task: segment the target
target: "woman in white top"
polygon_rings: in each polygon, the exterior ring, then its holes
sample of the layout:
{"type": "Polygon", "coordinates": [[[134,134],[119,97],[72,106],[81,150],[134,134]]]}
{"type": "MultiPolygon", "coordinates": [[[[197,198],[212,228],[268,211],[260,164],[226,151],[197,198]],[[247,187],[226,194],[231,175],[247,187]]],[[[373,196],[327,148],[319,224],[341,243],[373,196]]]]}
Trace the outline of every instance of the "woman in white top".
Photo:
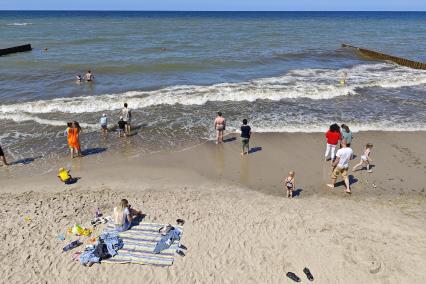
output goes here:
{"type": "Polygon", "coordinates": [[[130,229],[132,222],[135,217],[143,215],[142,214],[142,212],[131,208],[131,206],[126,199],[122,199],[119,203],[114,209],[113,215],[115,227],[117,231],[121,232],[130,229]]]}

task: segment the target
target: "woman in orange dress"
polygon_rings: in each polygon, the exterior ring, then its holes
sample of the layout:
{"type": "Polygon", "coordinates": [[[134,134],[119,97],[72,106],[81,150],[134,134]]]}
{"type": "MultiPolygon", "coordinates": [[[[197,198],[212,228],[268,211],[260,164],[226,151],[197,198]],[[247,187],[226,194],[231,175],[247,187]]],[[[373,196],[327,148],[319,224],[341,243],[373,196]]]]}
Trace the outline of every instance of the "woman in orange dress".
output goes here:
{"type": "Polygon", "coordinates": [[[73,123],[71,128],[68,129],[68,134],[67,138],[69,147],[71,152],[71,158],[74,158],[74,152],[79,153],[80,149],[79,139],[78,134],[79,136],[79,131],[76,127],[75,123],[73,123]]]}

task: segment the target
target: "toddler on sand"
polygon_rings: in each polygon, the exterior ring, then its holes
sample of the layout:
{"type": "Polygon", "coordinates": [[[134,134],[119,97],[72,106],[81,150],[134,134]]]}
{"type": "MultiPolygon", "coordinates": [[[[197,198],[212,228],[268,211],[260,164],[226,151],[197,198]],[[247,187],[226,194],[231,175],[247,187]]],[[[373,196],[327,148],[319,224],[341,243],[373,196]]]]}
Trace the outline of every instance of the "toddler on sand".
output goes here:
{"type": "Polygon", "coordinates": [[[288,176],[284,181],[284,185],[287,191],[287,196],[288,198],[292,198],[293,196],[293,192],[295,189],[295,171],[293,170],[289,172],[288,176]]]}
{"type": "Polygon", "coordinates": [[[371,151],[373,147],[373,144],[369,143],[367,143],[365,147],[365,149],[364,153],[361,157],[361,158],[360,162],[356,165],[354,166],[352,170],[354,171],[359,167],[365,165],[366,165],[367,172],[371,173],[372,171],[370,168],[370,164],[372,161],[372,159],[370,157],[371,151]]]}

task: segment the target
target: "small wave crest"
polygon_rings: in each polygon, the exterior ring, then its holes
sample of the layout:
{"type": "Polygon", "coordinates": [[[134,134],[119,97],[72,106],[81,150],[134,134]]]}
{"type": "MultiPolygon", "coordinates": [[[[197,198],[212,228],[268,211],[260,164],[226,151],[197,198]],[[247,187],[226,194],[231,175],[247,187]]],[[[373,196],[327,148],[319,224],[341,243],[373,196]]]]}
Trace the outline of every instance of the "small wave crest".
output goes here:
{"type": "Polygon", "coordinates": [[[15,22],[13,23],[8,23],[7,26],[23,26],[32,25],[32,23],[26,22],[15,22]]]}
{"type": "MultiPolygon", "coordinates": [[[[48,119],[41,118],[36,116],[23,113],[19,113],[15,114],[0,114],[0,120],[11,120],[18,123],[20,122],[29,121],[33,121],[40,124],[54,126],[58,127],[62,127],[66,126],[67,122],[67,121],[56,120],[48,119]]],[[[93,130],[98,128],[98,126],[94,124],[82,123],[80,123],[81,126],[88,129],[93,130]]]]}

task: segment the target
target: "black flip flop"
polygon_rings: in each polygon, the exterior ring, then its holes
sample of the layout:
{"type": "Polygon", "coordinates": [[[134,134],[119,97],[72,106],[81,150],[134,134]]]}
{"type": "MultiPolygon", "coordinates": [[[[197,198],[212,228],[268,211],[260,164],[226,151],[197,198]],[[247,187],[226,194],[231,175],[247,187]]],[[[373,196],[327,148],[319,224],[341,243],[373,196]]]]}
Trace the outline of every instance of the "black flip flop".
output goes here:
{"type": "Polygon", "coordinates": [[[303,271],[306,275],[308,279],[308,280],[313,281],[314,279],[314,278],[309,269],[305,267],[303,271]]]}
{"type": "Polygon", "coordinates": [[[183,219],[177,219],[176,222],[177,224],[183,226],[185,222],[183,219]]]}
{"type": "Polygon", "coordinates": [[[286,275],[286,276],[296,282],[300,282],[301,281],[299,277],[294,273],[292,272],[288,272],[286,275]]]}
{"type": "Polygon", "coordinates": [[[179,249],[176,253],[181,256],[184,257],[185,255],[186,254],[182,251],[180,250],[179,249]]]}

